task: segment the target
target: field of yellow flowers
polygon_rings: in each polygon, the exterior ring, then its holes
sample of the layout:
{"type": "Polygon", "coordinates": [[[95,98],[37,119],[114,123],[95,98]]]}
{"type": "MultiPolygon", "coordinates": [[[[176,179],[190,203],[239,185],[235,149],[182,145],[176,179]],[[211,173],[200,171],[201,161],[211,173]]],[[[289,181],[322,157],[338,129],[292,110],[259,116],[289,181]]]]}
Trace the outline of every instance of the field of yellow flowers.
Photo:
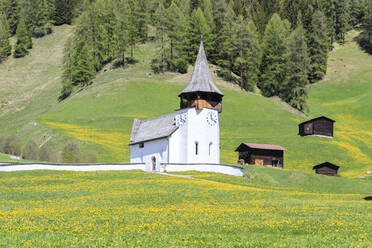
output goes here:
{"type": "MultiPolygon", "coordinates": [[[[249,179],[199,173],[194,179],[173,177],[136,171],[130,172],[91,172],[87,173],[39,171],[39,172],[0,173],[0,247],[238,247],[372,247],[372,202],[364,200],[366,194],[347,193],[312,192],[303,188],[282,186],[272,187],[249,183],[249,179]]],[[[372,181],[367,181],[360,186],[371,187],[372,181]]]]}

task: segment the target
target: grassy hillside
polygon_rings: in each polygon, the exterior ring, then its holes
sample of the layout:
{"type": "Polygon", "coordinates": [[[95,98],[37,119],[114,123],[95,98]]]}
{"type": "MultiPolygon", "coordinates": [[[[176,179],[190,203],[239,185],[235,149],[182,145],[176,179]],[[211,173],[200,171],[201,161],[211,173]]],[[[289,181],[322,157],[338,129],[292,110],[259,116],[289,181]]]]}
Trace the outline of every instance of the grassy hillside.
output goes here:
{"type": "MultiPolygon", "coordinates": [[[[155,44],[148,44],[137,47],[136,53],[139,63],[124,70],[120,68],[99,73],[93,85],[61,103],[56,102],[59,88],[59,79],[61,72],[60,61],[63,42],[71,32],[71,27],[58,27],[55,34],[35,41],[35,48],[29,57],[17,61],[13,59],[0,66],[0,75],[8,75],[18,87],[12,87],[3,93],[5,101],[12,102],[2,107],[0,115],[7,121],[0,123],[1,134],[17,133],[26,143],[29,138],[41,143],[50,135],[59,149],[69,140],[78,140],[83,151],[96,150],[101,162],[129,162],[129,149],[128,145],[133,118],[149,118],[169,113],[178,108],[178,93],[185,87],[191,75],[192,67],[186,75],[167,73],[163,75],[146,76],[151,72],[149,62],[156,55],[155,44]]],[[[302,138],[298,136],[298,123],[307,119],[275,98],[265,98],[261,96],[241,91],[236,87],[219,79],[214,75],[215,82],[225,94],[223,112],[221,116],[221,162],[235,164],[237,160],[237,154],[233,151],[242,142],[250,142],[280,144],[288,149],[285,159],[285,165],[288,170],[312,173],[312,165],[326,161],[334,162],[341,166],[341,175],[353,177],[366,175],[366,171],[372,171],[372,127],[369,121],[372,117],[368,107],[372,85],[369,81],[372,62],[372,57],[363,53],[351,39],[355,34],[351,33],[345,46],[337,48],[330,56],[328,78],[310,89],[309,105],[311,118],[322,114],[336,119],[336,138],[332,140],[325,138],[302,138]]],[[[0,80],[1,87],[8,87],[4,80],[0,80]]]]}
{"type": "MultiPolygon", "coordinates": [[[[196,177],[216,180],[220,182],[194,180],[185,178],[177,178],[142,172],[53,172],[49,171],[35,172],[0,173],[0,246],[13,247],[164,247],[348,247],[370,247],[372,231],[372,203],[363,199],[369,195],[366,189],[372,189],[372,182],[366,183],[354,181],[353,190],[338,187],[337,192],[330,193],[327,189],[295,186],[297,181],[269,188],[258,181],[256,186],[252,186],[258,178],[271,177],[276,179],[275,170],[256,171],[257,177],[250,179],[199,173],[196,177]]],[[[332,178],[333,182],[339,185],[352,179],[332,178]]]]}

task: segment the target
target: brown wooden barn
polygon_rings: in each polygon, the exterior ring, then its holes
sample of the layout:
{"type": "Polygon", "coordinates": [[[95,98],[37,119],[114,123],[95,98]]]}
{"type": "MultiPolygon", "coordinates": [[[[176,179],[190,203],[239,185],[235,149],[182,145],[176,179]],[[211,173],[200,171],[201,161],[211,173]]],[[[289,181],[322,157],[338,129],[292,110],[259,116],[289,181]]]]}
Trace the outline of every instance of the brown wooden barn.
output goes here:
{"type": "Polygon", "coordinates": [[[318,175],[319,174],[331,176],[336,176],[340,167],[329,162],[325,162],[325,163],[320,164],[313,167],[313,171],[314,169],[318,175]]]}
{"type": "Polygon", "coordinates": [[[335,121],[329,118],[322,116],[299,124],[299,135],[302,136],[318,135],[320,136],[333,137],[334,135],[334,125],[335,121]]]}
{"type": "Polygon", "coordinates": [[[236,150],[236,152],[239,152],[239,163],[244,164],[254,164],[258,165],[269,166],[279,168],[284,168],[284,152],[286,149],[278,145],[257,144],[249,143],[242,143],[236,150]]]}

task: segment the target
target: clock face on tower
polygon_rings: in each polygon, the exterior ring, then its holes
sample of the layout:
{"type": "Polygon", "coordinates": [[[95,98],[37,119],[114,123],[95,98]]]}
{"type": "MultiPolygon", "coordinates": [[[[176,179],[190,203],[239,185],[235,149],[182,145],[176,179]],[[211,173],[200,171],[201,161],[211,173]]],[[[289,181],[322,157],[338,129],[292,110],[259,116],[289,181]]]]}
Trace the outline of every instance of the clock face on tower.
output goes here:
{"type": "Polygon", "coordinates": [[[209,112],[207,115],[206,119],[207,123],[209,126],[213,126],[217,125],[218,121],[218,114],[215,112],[209,112]]]}

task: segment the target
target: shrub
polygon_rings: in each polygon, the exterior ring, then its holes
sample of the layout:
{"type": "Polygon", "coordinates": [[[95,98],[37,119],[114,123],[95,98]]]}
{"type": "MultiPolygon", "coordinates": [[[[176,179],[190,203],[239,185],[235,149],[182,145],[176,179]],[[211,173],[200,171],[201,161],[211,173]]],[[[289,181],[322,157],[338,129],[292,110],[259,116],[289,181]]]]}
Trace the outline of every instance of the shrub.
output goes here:
{"type": "Polygon", "coordinates": [[[37,144],[33,141],[32,140],[28,142],[24,148],[22,154],[23,159],[30,160],[38,160],[39,154],[39,148],[37,144]]]}
{"type": "Polygon", "coordinates": [[[97,163],[98,161],[97,155],[96,155],[95,151],[89,151],[85,153],[84,154],[82,157],[81,162],[86,163],[97,163]]]}
{"type": "Polygon", "coordinates": [[[77,144],[73,143],[68,143],[64,148],[62,154],[62,161],[65,163],[79,163],[80,161],[80,150],[77,144]]]}
{"type": "Polygon", "coordinates": [[[54,143],[48,142],[41,147],[39,151],[39,160],[42,161],[56,163],[59,161],[59,157],[57,152],[56,151],[54,143]]]}
{"type": "Polygon", "coordinates": [[[4,149],[4,153],[11,155],[20,156],[21,154],[21,145],[19,139],[14,135],[7,137],[5,141],[4,149]]]}

